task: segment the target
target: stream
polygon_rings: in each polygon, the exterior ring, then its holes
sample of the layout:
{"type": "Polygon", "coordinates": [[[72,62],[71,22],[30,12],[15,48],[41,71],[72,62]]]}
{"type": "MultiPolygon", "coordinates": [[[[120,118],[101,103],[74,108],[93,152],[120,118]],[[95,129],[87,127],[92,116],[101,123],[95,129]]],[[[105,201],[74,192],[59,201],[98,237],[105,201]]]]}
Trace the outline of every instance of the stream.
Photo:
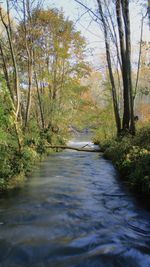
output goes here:
{"type": "MultiPolygon", "coordinates": [[[[58,153],[54,153],[50,155],[35,169],[23,188],[12,192],[0,198],[0,267],[110,267],[150,267],[150,213],[136,202],[121,182],[115,169],[111,163],[103,158],[100,153],[80,152],[69,150],[58,153]]],[[[84,135],[73,140],[70,145],[82,147],[90,141],[84,135]]]]}

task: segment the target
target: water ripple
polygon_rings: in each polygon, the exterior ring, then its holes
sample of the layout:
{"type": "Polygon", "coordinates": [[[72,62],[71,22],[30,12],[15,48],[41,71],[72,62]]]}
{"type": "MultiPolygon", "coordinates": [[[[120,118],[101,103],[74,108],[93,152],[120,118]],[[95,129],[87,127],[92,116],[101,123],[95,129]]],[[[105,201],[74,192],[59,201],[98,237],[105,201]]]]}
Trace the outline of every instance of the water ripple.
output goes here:
{"type": "MultiPolygon", "coordinates": [[[[50,155],[34,172],[32,176],[28,181],[25,187],[4,199],[0,199],[0,267],[87,267],[150,267],[150,214],[139,206],[119,181],[117,172],[109,161],[99,157],[99,153],[82,153],[70,151],[63,152],[50,155]]],[[[81,140],[77,145],[79,146],[87,144],[87,141],[81,140]]]]}

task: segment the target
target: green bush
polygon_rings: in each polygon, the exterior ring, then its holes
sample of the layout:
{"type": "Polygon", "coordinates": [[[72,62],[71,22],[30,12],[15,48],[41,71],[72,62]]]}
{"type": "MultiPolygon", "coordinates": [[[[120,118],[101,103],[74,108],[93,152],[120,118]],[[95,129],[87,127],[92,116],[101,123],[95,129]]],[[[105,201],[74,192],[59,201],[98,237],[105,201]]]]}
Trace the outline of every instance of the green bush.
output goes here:
{"type": "Polygon", "coordinates": [[[123,139],[113,140],[109,144],[109,145],[106,149],[104,153],[104,156],[107,158],[112,160],[115,164],[119,166],[119,163],[123,161],[125,157],[126,153],[128,153],[128,152],[132,146],[131,139],[128,137],[124,137],[123,139]]]}
{"type": "Polygon", "coordinates": [[[21,161],[22,161],[23,169],[26,175],[27,174],[29,173],[27,172],[30,172],[35,162],[40,158],[38,154],[33,148],[29,147],[25,147],[22,154],[21,161]]]}
{"type": "Polygon", "coordinates": [[[123,174],[124,172],[128,177],[130,182],[133,187],[136,187],[139,192],[142,191],[144,194],[145,192],[150,194],[150,151],[146,149],[138,147],[139,146],[133,146],[132,148],[126,156],[126,157],[120,166],[123,174]]]}
{"type": "Polygon", "coordinates": [[[147,148],[150,149],[150,126],[148,126],[150,125],[146,126],[138,130],[136,135],[133,140],[133,144],[147,149],[147,148]]]}
{"type": "Polygon", "coordinates": [[[138,130],[135,137],[130,136],[130,135],[116,139],[104,140],[99,140],[99,145],[105,150],[104,153],[105,158],[112,160],[112,161],[120,172],[122,178],[126,178],[130,185],[130,186],[134,188],[144,196],[150,197],[150,126],[145,127],[138,130]]]}

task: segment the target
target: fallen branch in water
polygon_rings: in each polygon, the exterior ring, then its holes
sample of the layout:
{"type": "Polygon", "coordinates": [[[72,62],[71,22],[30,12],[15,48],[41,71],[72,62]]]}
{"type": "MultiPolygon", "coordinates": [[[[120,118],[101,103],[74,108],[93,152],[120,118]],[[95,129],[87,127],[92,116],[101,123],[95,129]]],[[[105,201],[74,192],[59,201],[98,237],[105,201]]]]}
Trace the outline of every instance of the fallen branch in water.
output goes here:
{"type": "Polygon", "coordinates": [[[50,145],[46,146],[48,148],[52,148],[56,149],[54,148],[59,149],[67,149],[79,151],[88,152],[103,152],[99,149],[92,149],[78,148],[69,146],[61,145],[50,145]]]}
{"type": "Polygon", "coordinates": [[[80,148],[91,147],[89,146],[91,145],[87,144],[83,146],[80,148]]]}

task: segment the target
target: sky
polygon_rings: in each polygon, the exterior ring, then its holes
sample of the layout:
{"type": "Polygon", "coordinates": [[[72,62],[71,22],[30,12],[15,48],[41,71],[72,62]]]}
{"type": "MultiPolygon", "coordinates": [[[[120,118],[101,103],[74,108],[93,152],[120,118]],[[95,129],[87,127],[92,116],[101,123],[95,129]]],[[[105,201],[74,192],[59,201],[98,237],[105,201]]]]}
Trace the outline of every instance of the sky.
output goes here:
{"type": "MultiPolygon", "coordinates": [[[[82,36],[86,37],[87,43],[88,57],[87,59],[91,62],[92,62],[95,67],[95,69],[99,69],[100,67],[100,59],[101,55],[105,53],[104,44],[104,40],[103,35],[100,29],[100,26],[91,19],[88,14],[83,15],[84,12],[85,14],[85,9],[78,4],[73,0],[44,0],[45,6],[45,7],[62,9],[63,10],[66,17],[67,17],[74,22],[77,30],[81,31],[82,36]]],[[[131,32],[132,40],[133,48],[132,46],[133,54],[133,60],[135,60],[136,61],[138,57],[138,53],[134,51],[138,51],[140,37],[141,17],[141,13],[140,15],[141,10],[139,9],[137,4],[133,3],[132,2],[130,10],[131,18],[131,26],[132,24],[131,32]]],[[[148,41],[150,42],[150,29],[145,24],[144,29],[143,40],[148,41]]],[[[96,4],[96,0],[85,0],[82,2],[86,3],[86,2],[91,4],[91,8],[93,8],[97,6],[96,4]]],[[[3,0],[4,6],[6,1],[7,0],[3,0]]],[[[142,0],[145,1],[147,0],[142,0]]],[[[135,2],[137,1],[132,1],[135,2]]]]}
{"type": "MultiPolygon", "coordinates": [[[[95,22],[91,22],[91,20],[89,17],[89,15],[85,15],[81,17],[82,14],[85,13],[85,9],[78,4],[73,0],[51,0],[51,6],[53,7],[62,8],[64,12],[65,16],[74,21],[77,30],[81,31],[81,34],[85,37],[87,41],[88,53],[88,60],[90,60],[94,65],[98,65],[97,59],[101,52],[102,51],[104,51],[104,47],[103,36],[99,27],[95,22]]],[[[92,0],[92,3],[96,1],[92,0]]]]}
{"type": "MultiPolygon", "coordinates": [[[[85,11],[83,7],[82,7],[73,0],[45,0],[47,1],[49,6],[52,7],[62,8],[66,17],[68,17],[75,22],[76,28],[77,30],[81,31],[82,35],[86,38],[88,44],[88,48],[91,53],[89,53],[88,59],[97,67],[95,68],[99,68],[100,56],[103,53],[105,53],[104,46],[104,42],[103,35],[98,24],[94,22],[91,22],[91,20],[87,14],[86,14],[80,18],[80,17],[85,11]]],[[[141,20],[141,10],[138,5],[134,2],[135,3],[132,3],[130,7],[131,21],[131,35],[133,47],[132,46],[133,54],[133,60],[137,61],[137,52],[139,45],[140,36],[141,20]]],[[[149,41],[150,43],[150,31],[146,22],[144,26],[143,39],[145,41],[149,41]]],[[[96,1],[94,0],[85,0],[84,3],[89,2],[87,3],[92,3],[93,7],[96,6],[96,1]]]]}

